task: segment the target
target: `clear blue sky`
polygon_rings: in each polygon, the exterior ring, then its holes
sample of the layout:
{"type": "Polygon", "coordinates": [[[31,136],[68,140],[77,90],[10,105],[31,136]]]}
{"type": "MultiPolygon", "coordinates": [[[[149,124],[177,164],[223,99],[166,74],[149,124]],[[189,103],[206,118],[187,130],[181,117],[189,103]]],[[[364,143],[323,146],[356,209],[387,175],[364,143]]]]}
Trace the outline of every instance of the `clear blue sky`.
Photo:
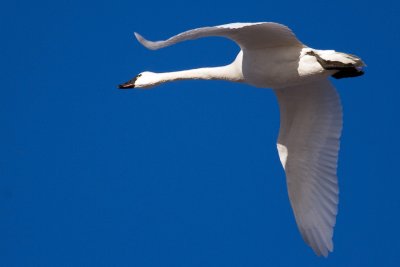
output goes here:
{"type": "Polygon", "coordinates": [[[3,2],[0,18],[1,27],[0,170],[0,267],[25,266],[230,266],[400,266],[400,245],[399,108],[400,90],[398,85],[400,36],[398,10],[393,1],[318,1],[304,3],[300,1],[139,1],[16,1],[3,2]],[[288,25],[304,43],[318,49],[333,49],[358,55],[368,64],[366,75],[355,79],[335,80],[344,108],[344,126],[339,161],[340,203],[334,239],[335,251],[326,259],[317,257],[300,237],[288,200],[284,177],[275,146],[279,127],[278,104],[272,91],[219,81],[189,81],[166,84],[149,91],[121,91],[115,87],[143,70],[166,71],[205,66],[215,66],[229,63],[239,51],[235,44],[225,39],[213,38],[184,43],[158,51],[149,51],[139,45],[133,37],[134,30],[151,39],[162,39],[191,28],[235,22],[251,22],[274,21],[288,25]]]}

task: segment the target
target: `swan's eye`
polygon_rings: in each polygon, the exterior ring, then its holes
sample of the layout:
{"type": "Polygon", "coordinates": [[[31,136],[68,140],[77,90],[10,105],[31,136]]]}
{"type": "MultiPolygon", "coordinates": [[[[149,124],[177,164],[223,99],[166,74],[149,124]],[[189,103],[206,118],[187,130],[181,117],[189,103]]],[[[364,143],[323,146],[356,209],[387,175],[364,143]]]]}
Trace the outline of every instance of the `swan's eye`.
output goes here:
{"type": "Polygon", "coordinates": [[[137,77],[141,77],[143,75],[141,73],[137,75],[137,77]]]}

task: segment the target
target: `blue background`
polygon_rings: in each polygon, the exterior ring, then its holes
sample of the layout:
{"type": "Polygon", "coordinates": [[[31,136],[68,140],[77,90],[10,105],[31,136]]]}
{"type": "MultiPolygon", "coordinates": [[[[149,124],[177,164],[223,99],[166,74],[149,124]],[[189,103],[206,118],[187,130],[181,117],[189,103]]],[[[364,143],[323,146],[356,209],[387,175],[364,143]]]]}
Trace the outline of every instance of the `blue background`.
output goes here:
{"type": "Polygon", "coordinates": [[[1,33],[0,168],[0,266],[393,266],[400,266],[400,208],[398,160],[399,140],[399,51],[400,37],[398,11],[395,1],[280,1],[117,1],[16,1],[3,3],[0,16],[1,33]],[[279,126],[279,111],[273,91],[219,81],[189,81],[166,84],[149,91],[119,90],[115,87],[143,70],[164,71],[228,64],[235,56],[239,48],[227,39],[211,38],[184,43],[157,51],[150,51],[140,46],[133,36],[135,30],[152,40],[163,39],[187,29],[233,22],[251,22],[274,21],[288,25],[304,43],[319,49],[333,49],[358,55],[368,64],[367,74],[359,78],[333,81],[340,93],[344,110],[344,126],[339,161],[340,203],[334,239],[335,251],[326,259],[317,257],[300,237],[288,200],[284,175],[275,147],[279,126]]]}

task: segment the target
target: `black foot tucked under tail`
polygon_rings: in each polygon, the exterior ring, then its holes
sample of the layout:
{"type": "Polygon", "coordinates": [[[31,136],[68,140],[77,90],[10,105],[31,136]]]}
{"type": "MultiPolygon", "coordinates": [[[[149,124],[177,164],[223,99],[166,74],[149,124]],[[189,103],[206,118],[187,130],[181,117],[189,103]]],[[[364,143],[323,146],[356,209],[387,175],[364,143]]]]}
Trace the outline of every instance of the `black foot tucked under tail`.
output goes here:
{"type": "Polygon", "coordinates": [[[364,73],[365,72],[354,67],[350,68],[348,68],[346,69],[340,70],[331,76],[337,79],[346,78],[362,76],[364,73]]]}

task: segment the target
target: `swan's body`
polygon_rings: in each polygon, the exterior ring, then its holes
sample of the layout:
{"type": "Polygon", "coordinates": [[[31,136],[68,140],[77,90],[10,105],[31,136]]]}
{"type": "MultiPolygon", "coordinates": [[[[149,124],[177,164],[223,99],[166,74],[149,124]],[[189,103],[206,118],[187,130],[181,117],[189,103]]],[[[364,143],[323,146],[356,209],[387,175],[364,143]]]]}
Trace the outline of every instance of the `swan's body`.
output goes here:
{"type": "Polygon", "coordinates": [[[338,199],[338,189],[336,172],[340,137],[342,128],[342,110],[338,94],[328,79],[329,75],[338,78],[359,76],[363,74],[361,68],[365,65],[358,57],[330,50],[316,50],[303,45],[286,26],[275,23],[261,22],[263,23],[235,23],[213,27],[200,28],[179,34],[165,41],[152,42],[135,33],[139,42],[149,49],[159,49],[183,41],[208,36],[222,36],[233,40],[240,46],[241,50],[234,61],[227,66],[195,69],[175,72],[163,73],[143,72],[128,82],[120,85],[120,89],[135,88],[148,88],[170,81],[192,79],[216,79],[246,83],[258,87],[269,87],[274,89],[279,102],[281,114],[281,126],[277,145],[280,159],[286,173],[289,196],[297,224],[305,242],[310,245],[317,255],[327,256],[333,249],[332,236],[336,219],[338,199]]]}

